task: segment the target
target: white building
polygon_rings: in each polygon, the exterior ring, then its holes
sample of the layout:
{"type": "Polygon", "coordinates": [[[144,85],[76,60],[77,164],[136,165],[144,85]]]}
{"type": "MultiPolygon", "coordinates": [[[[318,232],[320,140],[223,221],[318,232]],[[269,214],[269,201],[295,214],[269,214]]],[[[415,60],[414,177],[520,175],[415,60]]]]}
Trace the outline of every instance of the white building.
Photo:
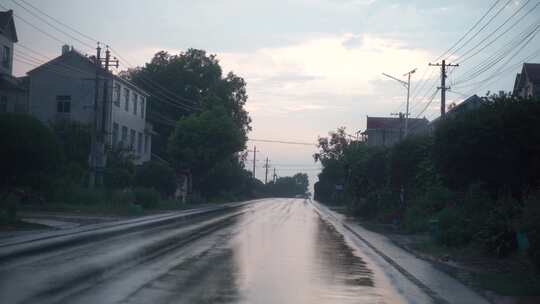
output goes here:
{"type": "Polygon", "coordinates": [[[15,25],[13,18],[13,10],[7,11],[0,11],[0,112],[15,112],[24,113],[28,111],[28,107],[27,90],[25,86],[25,78],[18,78],[13,76],[13,52],[15,43],[18,41],[15,25]]]}
{"type": "Polygon", "coordinates": [[[102,122],[103,111],[105,114],[105,128],[107,136],[106,145],[116,148],[120,147],[130,149],[135,156],[138,164],[150,160],[151,156],[151,146],[152,126],[147,122],[146,115],[148,94],[134,84],[103,69],[95,64],[92,59],[67,46],[62,46],[62,55],[28,72],[29,80],[29,101],[30,113],[45,123],[49,123],[58,120],[70,120],[93,125],[96,111],[96,93],[97,95],[97,103],[98,125],[102,122]],[[96,89],[96,73],[100,74],[99,81],[96,89]],[[107,93],[104,97],[105,85],[107,86],[107,93]],[[105,112],[101,109],[105,103],[105,112]]]}

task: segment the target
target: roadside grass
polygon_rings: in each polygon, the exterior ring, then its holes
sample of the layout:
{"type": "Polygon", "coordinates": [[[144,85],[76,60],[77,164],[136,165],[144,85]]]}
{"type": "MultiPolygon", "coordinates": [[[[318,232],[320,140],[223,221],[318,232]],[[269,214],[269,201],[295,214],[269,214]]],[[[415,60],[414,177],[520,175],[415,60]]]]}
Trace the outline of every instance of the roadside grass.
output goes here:
{"type": "Polygon", "coordinates": [[[519,297],[540,296],[540,276],[535,270],[525,253],[519,252],[505,259],[499,259],[486,256],[486,255],[479,246],[471,245],[459,248],[448,247],[439,244],[432,239],[410,244],[409,248],[418,253],[432,257],[436,261],[442,261],[449,259],[458,263],[461,267],[443,265],[442,269],[465,284],[479,291],[490,291],[502,296],[519,297]]]}

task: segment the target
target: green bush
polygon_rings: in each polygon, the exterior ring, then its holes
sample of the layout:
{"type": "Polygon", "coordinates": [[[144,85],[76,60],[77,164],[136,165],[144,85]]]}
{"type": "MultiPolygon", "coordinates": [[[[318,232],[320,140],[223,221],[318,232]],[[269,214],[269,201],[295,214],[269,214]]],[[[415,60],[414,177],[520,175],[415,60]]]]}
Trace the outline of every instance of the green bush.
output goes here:
{"type": "Polygon", "coordinates": [[[160,199],[160,195],[156,190],[147,188],[135,188],[133,191],[135,202],[137,204],[141,206],[145,209],[154,209],[158,207],[159,205],[160,199]]]}
{"type": "Polygon", "coordinates": [[[418,206],[413,206],[406,209],[403,220],[402,225],[405,230],[410,233],[426,232],[429,227],[429,220],[430,218],[422,208],[418,206]]]}
{"type": "Polygon", "coordinates": [[[55,195],[55,200],[60,203],[71,205],[96,205],[106,203],[108,199],[106,194],[104,190],[100,189],[90,189],[75,185],[73,185],[62,189],[58,189],[55,195]]]}
{"type": "Polygon", "coordinates": [[[110,201],[112,205],[117,207],[124,208],[130,205],[135,203],[135,196],[133,191],[131,190],[126,189],[124,190],[116,190],[112,192],[111,196],[110,201]]]}
{"type": "Polygon", "coordinates": [[[199,193],[194,192],[196,193],[191,193],[187,198],[187,204],[202,204],[207,203],[207,200],[199,193]]]}
{"type": "Polygon", "coordinates": [[[104,173],[104,182],[105,186],[109,189],[124,189],[132,186],[135,173],[134,157],[129,151],[121,149],[114,149],[107,152],[107,166],[104,173]]]}
{"type": "Polygon", "coordinates": [[[52,131],[35,118],[26,114],[6,113],[0,113],[0,208],[7,208],[7,213],[12,214],[16,217],[17,204],[8,207],[2,200],[6,199],[10,194],[17,190],[22,190],[37,193],[44,192],[47,181],[56,176],[59,166],[62,161],[62,152],[52,131]]]}
{"type": "Polygon", "coordinates": [[[531,259],[536,266],[538,271],[540,271],[540,197],[537,195],[526,200],[525,209],[523,214],[524,232],[526,233],[529,244],[528,253],[531,259]]]}
{"type": "Polygon", "coordinates": [[[486,253],[500,258],[505,257],[517,250],[517,245],[516,232],[513,223],[519,212],[515,202],[509,200],[499,201],[495,207],[488,211],[485,222],[478,233],[474,236],[478,241],[483,244],[486,253]]]}
{"type": "Polygon", "coordinates": [[[438,242],[444,245],[452,247],[459,247],[467,244],[472,240],[472,235],[464,212],[460,209],[456,207],[446,207],[438,214],[439,228],[437,239],[438,242]]]}
{"type": "Polygon", "coordinates": [[[154,161],[149,161],[137,168],[134,180],[134,185],[137,187],[152,188],[158,191],[164,198],[172,196],[177,188],[175,171],[169,165],[154,161]]]}
{"type": "Polygon", "coordinates": [[[456,195],[446,188],[439,186],[434,186],[427,190],[426,193],[416,198],[408,200],[406,203],[407,207],[404,217],[403,225],[406,231],[414,233],[417,232],[424,232],[428,230],[429,226],[429,220],[436,216],[437,214],[447,206],[451,206],[455,204],[456,195]]]}

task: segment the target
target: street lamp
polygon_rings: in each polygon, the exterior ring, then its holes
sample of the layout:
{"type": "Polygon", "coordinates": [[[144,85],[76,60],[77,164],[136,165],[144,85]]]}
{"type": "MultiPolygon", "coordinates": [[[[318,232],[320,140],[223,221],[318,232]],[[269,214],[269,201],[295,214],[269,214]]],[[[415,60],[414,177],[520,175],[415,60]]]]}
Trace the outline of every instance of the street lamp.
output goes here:
{"type": "Polygon", "coordinates": [[[381,74],[396,81],[403,85],[407,90],[406,108],[405,119],[405,137],[407,136],[408,130],[409,107],[410,89],[410,84],[411,74],[415,73],[417,69],[414,69],[404,74],[403,76],[408,76],[407,81],[402,80],[392,76],[385,73],[381,74]]]}

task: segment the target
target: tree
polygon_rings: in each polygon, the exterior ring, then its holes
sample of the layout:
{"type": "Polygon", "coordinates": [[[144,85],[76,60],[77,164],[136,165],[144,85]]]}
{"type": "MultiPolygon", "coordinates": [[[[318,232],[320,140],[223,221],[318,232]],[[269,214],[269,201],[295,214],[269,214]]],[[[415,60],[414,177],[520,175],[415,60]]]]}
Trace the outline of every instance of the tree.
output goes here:
{"type": "Polygon", "coordinates": [[[74,121],[62,120],[51,123],[51,126],[58,141],[64,156],[64,161],[61,166],[63,179],[66,184],[83,184],[89,168],[88,158],[90,153],[91,145],[91,129],[89,125],[74,121]]]}
{"type": "Polygon", "coordinates": [[[163,118],[175,121],[183,117],[194,113],[202,109],[204,111],[217,107],[225,108],[230,115],[232,120],[245,136],[250,129],[250,119],[248,113],[244,108],[247,98],[245,80],[231,72],[224,77],[222,69],[216,56],[207,54],[204,50],[190,49],[177,55],[172,55],[164,51],[157,52],[150,62],[143,67],[128,71],[125,75],[130,79],[150,93],[148,117],[153,124],[158,135],[152,139],[152,151],[163,158],[168,158],[167,147],[168,139],[175,128],[163,123],[163,118]],[[159,87],[154,84],[159,83],[159,87]],[[184,105],[174,105],[180,103],[184,105]]]}
{"type": "Polygon", "coordinates": [[[146,162],[136,169],[134,180],[134,185],[137,187],[151,188],[159,192],[162,197],[167,197],[171,196],[175,193],[177,185],[176,182],[176,175],[173,169],[169,165],[155,161],[146,162]]]}
{"type": "Polygon", "coordinates": [[[193,114],[189,116],[181,118],[177,123],[174,131],[169,140],[169,154],[173,163],[176,168],[189,168],[193,175],[193,185],[195,189],[202,190],[200,188],[212,169],[221,162],[226,160],[234,154],[245,149],[246,136],[237,126],[231,117],[223,107],[216,107],[197,114],[193,114]]]}
{"type": "Polygon", "coordinates": [[[298,173],[293,176],[283,177],[277,178],[275,182],[272,181],[265,186],[266,190],[266,194],[271,196],[278,197],[294,197],[298,195],[306,195],[308,190],[309,183],[307,174],[303,173],[298,173]]]}
{"type": "Polygon", "coordinates": [[[0,159],[0,186],[1,202],[2,204],[9,194],[17,190],[41,191],[49,177],[54,176],[58,169],[62,159],[62,152],[52,131],[38,120],[25,114],[5,113],[0,115],[0,159]]]}
{"type": "Polygon", "coordinates": [[[475,110],[468,111],[443,120],[436,129],[433,147],[433,159],[446,184],[455,189],[461,190],[466,189],[469,185],[480,182],[487,184],[493,194],[504,194],[508,192],[521,202],[523,194],[529,190],[538,186],[540,179],[540,136],[538,129],[540,122],[540,100],[526,99],[503,95],[489,97],[485,103],[475,110]]]}
{"type": "Polygon", "coordinates": [[[123,189],[132,186],[135,175],[136,169],[134,162],[135,158],[129,150],[121,148],[115,148],[108,151],[107,156],[107,166],[104,173],[104,183],[107,188],[114,189],[123,189]]]}

